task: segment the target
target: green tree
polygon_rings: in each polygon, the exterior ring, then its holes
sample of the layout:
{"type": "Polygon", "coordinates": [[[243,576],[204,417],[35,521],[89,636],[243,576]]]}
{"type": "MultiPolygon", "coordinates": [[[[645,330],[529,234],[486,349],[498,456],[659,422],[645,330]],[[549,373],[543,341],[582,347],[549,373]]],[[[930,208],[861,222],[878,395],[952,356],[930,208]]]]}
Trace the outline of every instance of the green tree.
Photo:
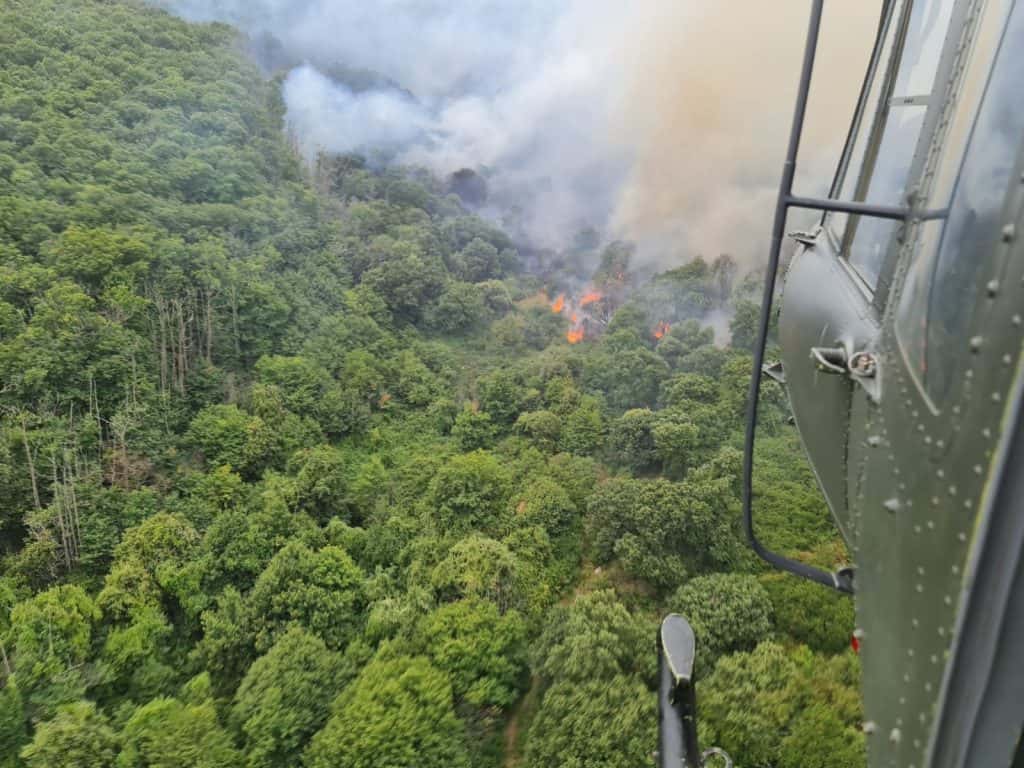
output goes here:
{"type": "Polygon", "coordinates": [[[729,328],[731,336],[731,346],[748,352],[753,350],[757,334],[760,317],[760,306],[751,301],[742,300],[736,304],[733,316],[729,324],[729,328]]]}
{"type": "Polygon", "coordinates": [[[781,745],[789,723],[803,704],[802,677],[799,665],[783,647],[771,642],[764,642],[753,651],[723,657],[714,670],[698,687],[702,721],[707,726],[702,741],[722,748],[741,764],[766,768],[778,763],[782,756],[781,745]]]}
{"type": "Polygon", "coordinates": [[[560,444],[561,450],[580,455],[592,455],[598,452],[604,441],[605,427],[605,421],[599,401],[595,398],[590,396],[584,396],[580,401],[578,406],[567,414],[564,420],[560,444]]]}
{"type": "Polygon", "coordinates": [[[532,649],[534,670],[547,680],[580,682],[590,679],[609,680],[618,675],[639,675],[653,678],[655,660],[649,650],[655,627],[643,619],[633,616],[609,589],[579,596],[568,606],[555,606],[547,618],[542,636],[532,649]]]}
{"type": "Polygon", "coordinates": [[[201,410],[192,421],[185,436],[186,443],[193,447],[210,467],[226,465],[245,473],[256,468],[269,449],[270,435],[262,419],[246,414],[235,405],[214,405],[201,410]]]}
{"type": "Polygon", "coordinates": [[[530,729],[526,745],[525,763],[528,768],[599,768],[632,768],[649,763],[657,741],[657,716],[655,695],[640,681],[629,676],[617,676],[609,679],[558,682],[547,691],[530,729]]]}
{"type": "Polygon", "coordinates": [[[268,650],[292,623],[297,624],[318,637],[331,649],[341,649],[358,632],[365,603],[364,574],[345,551],[335,546],[327,546],[315,552],[300,542],[291,542],[277,553],[257,580],[248,599],[248,609],[252,618],[257,650],[268,650]]]}
{"type": "Polygon", "coordinates": [[[709,671],[722,654],[751,650],[761,641],[767,638],[772,629],[772,607],[768,594],[755,577],[750,575],[720,573],[694,578],[678,590],[668,602],[669,609],[684,616],[694,629],[698,645],[698,666],[703,671],[709,671]]]}
{"type": "Polygon", "coordinates": [[[269,651],[253,663],[240,685],[231,710],[231,722],[243,734],[248,764],[254,768],[268,768],[289,766],[327,719],[330,704],[342,683],[343,663],[341,656],[329,650],[322,640],[297,627],[293,627],[282,635],[269,651]]]}
{"type": "Polygon", "coordinates": [[[463,726],[453,711],[451,686],[446,676],[425,658],[378,655],[339,697],[333,707],[333,713],[325,726],[314,738],[304,757],[304,763],[311,768],[375,768],[384,765],[400,768],[467,768],[470,760],[464,743],[463,726]]]}
{"type": "Polygon", "coordinates": [[[608,443],[616,462],[628,468],[636,474],[652,468],[657,464],[655,441],[652,431],[655,423],[655,415],[648,409],[630,409],[612,423],[609,434],[608,443]]]}
{"type": "Polygon", "coordinates": [[[519,613],[513,610],[500,614],[496,605],[486,600],[468,599],[442,606],[421,621],[419,632],[427,654],[438,668],[449,675],[455,696],[479,707],[509,707],[515,700],[526,661],[526,625],[519,613]]]}
{"type": "Polygon", "coordinates": [[[467,452],[490,447],[497,433],[496,428],[489,413],[478,410],[468,405],[456,416],[451,429],[451,435],[461,451],[467,452]]]}
{"type": "Polygon", "coordinates": [[[815,584],[780,573],[769,573],[759,577],[772,603],[778,629],[798,642],[805,644],[817,651],[827,653],[839,653],[849,647],[854,626],[854,602],[815,584]]]}
{"type": "Polygon", "coordinates": [[[289,471],[295,475],[295,490],[298,506],[318,520],[327,520],[335,516],[343,515],[347,512],[349,505],[348,489],[350,469],[342,452],[328,445],[321,445],[302,449],[291,458],[288,467],[289,471]]]}
{"type": "Polygon", "coordinates": [[[244,764],[241,755],[232,744],[229,735],[218,723],[213,703],[209,701],[198,704],[188,704],[172,698],[158,698],[135,710],[125,724],[121,736],[121,750],[115,762],[116,768],[161,768],[185,765],[201,768],[240,768],[244,764]]]}
{"type": "Polygon", "coordinates": [[[508,516],[506,506],[510,489],[510,477],[495,457],[484,451],[478,450],[471,453],[453,457],[438,470],[430,484],[424,501],[427,514],[438,521],[444,531],[467,531],[473,529],[488,531],[501,531],[508,516]]]}
{"type": "Polygon", "coordinates": [[[562,429],[562,423],[560,418],[557,414],[547,410],[540,410],[520,414],[515,423],[516,432],[525,436],[541,449],[547,452],[553,452],[558,445],[562,429]]]}
{"type": "Polygon", "coordinates": [[[433,569],[430,574],[430,582],[442,600],[455,600],[468,597],[480,597],[494,602],[502,613],[513,607],[526,608],[529,601],[528,590],[529,585],[523,570],[523,565],[504,543],[474,533],[459,541],[433,569]]]}
{"type": "Polygon", "coordinates": [[[4,768],[19,768],[20,762],[18,756],[22,746],[27,741],[26,718],[22,699],[15,680],[8,679],[4,687],[0,689],[0,765],[4,768]]]}
{"type": "Polygon", "coordinates": [[[53,714],[58,706],[81,698],[87,687],[87,663],[90,657],[94,627],[101,616],[95,604],[80,586],[62,585],[54,587],[14,606],[11,614],[14,678],[32,716],[43,719],[53,714]]]}
{"type": "Polygon", "coordinates": [[[107,719],[92,702],[82,701],[59,707],[55,718],[39,725],[31,743],[22,750],[21,756],[28,768],[112,768],[118,751],[118,740],[107,719]]]}

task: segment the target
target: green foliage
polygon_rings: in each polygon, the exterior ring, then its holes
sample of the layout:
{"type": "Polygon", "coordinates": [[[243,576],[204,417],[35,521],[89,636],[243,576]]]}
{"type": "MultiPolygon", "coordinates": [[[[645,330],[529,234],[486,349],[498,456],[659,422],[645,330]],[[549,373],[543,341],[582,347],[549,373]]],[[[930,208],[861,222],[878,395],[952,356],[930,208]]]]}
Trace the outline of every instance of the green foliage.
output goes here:
{"type": "Polygon", "coordinates": [[[654,624],[630,614],[611,591],[604,590],[578,597],[572,604],[553,608],[533,653],[535,671],[549,684],[526,743],[527,766],[629,766],[646,762],[656,740],[656,701],[645,681],[653,678],[654,658],[649,652],[654,624]]]}
{"type": "Polygon", "coordinates": [[[0,689],[0,765],[4,768],[17,768],[19,764],[18,757],[21,747],[27,741],[26,718],[20,692],[15,681],[9,679],[5,686],[0,689]]]}
{"type": "Polygon", "coordinates": [[[760,306],[751,301],[741,300],[736,305],[733,316],[730,321],[729,328],[731,336],[731,345],[735,348],[752,352],[757,335],[760,313],[760,306]]]}
{"type": "Polygon", "coordinates": [[[628,410],[612,424],[608,439],[609,447],[618,462],[635,473],[641,473],[652,468],[656,461],[655,442],[652,430],[655,420],[654,414],[647,408],[628,410]]]}
{"type": "MultiPolygon", "coordinates": [[[[826,768],[856,764],[860,750],[856,658],[761,644],[773,614],[778,639],[839,655],[852,622],[851,606],[784,576],[690,575],[749,567],[739,549],[736,437],[745,402],[756,311],[730,257],[692,261],[644,282],[629,266],[634,247],[585,232],[565,251],[532,251],[525,275],[509,235],[461,209],[447,183],[423,169],[387,166],[383,159],[323,154],[307,168],[287,141],[280,77],[263,78],[228,25],[188,23],[133,0],[39,0],[0,5],[0,601],[0,765],[229,766],[457,766],[501,763],[502,727],[527,684],[523,660],[532,658],[535,717],[517,720],[528,766],[640,766],[653,748],[654,619],[673,607],[690,614],[700,638],[710,709],[705,726],[745,765],[791,765],[797,753],[826,768]],[[602,292],[582,344],[565,344],[566,317],[552,312],[546,295],[585,280],[602,292]],[[701,319],[708,310],[734,311],[732,348],[719,349],[701,319]],[[792,677],[777,682],[770,659],[792,677]]],[[[845,557],[795,437],[781,427],[788,412],[782,396],[765,391],[754,489],[768,544],[830,566],[845,557]]]]}
{"type": "Polygon", "coordinates": [[[13,658],[14,679],[32,716],[44,718],[54,712],[57,706],[80,699],[87,685],[85,666],[90,656],[94,626],[101,616],[93,601],[79,586],[65,585],[52,588],[14,606],[10,617],[13,658]]]}
{"type": "Polygon", "coordinates": [[[580,682],[590,679],[609,680],[620,674],[637,674],[653,678],[654,658],[647,652],[654,628],[652,624],[631,614],[610,590],[602,590],[579,597],[568,606],[556,606],[548,616],[543,634],[533,650],[533,668],[546,679],[580,682]]]}
{"type": "Polygon", "coordinates": [[[467,406],[456,417],[450,431],[451,435],[459,449],[466,452],[490,447],[496,435],[497,431],[490,414],[467,406]]]}
{"type": "Polygon", "coordinates": [[[548,452],[554,451],[559,442],[562,428],[562,422],[558,415],[548,410],[541,410],[520,414],[515,423],[515,428],[517,432],[527,437],[539,448],[548,452]]]}
{"type": "Polygon", "coordinates": [[[277,553],[257,580],[248,601],[256,646],[260,650],[268,650],[292,623],[297,624],[318,637],[331,649],[341,649],[358,631],[365,602],[363,573],[344,550],[330,545],[315,552],[300,542],[291,542],[277,553]]]}
{"type": "Polygon", "coordinates": [[[668,602],[669,609],[684,616],[693,628],[697,639],[697,659],[700,670],[710,670],[723,654],[751,650],[761,641],[767,638],[772,629],[772,607],[768,594],[755,577],[743,574],[711,574],[692,579],[672,596],[668,602]]]}
{"type": "Polygon", "coordinates": [[[37,728],[32,743],[25,747],[21,754],[27,768],[113,768],[118,750],[118,740],[106,717],[98,711],[92,702],[81,701],[61,707],[53,719],[42,724],[37,728]]]}
{"type": "Polygon", "coordinates": [[[510,707],[514,702],[526,660],[526,625],[518,612],[511,610],[502,615],[492,602],[476,599],[468,599],[442,606],[422,620],[419,631],[426,653],[440,670],[448,674],[456,697],[478,707],[510,707]]]}
{"type": "Polygon", "coordinates": [[[579,405],[566,415],[561,435],[560,446],[562,450],[579,455],[594,455],[603,444],[605,429],[605,419],[599,401],[593,397],[586,396],[580,399],[579,405]]]}
{"type": "Polygon", "coordinates": [[[470,597],[487,599],[495,603],[502,612],[514,607],[525,608],[528,601],[526,580],[523,563],[505,544],[478,534],[471,534],[456,544],[430,574],[430,582],[442,600],[452,600],[470,597]]]}
{"type": "Polygon", "coordinates": [[[428,516],[437,521],[443,530],[464,532],[473,529],[488,531],[499,531],[503,528],[507,513],[506,505],[510,488],[510,476],[493,455],[480,450],[454,457],[438,470],[430,484],[424,501],[428,516]]]}
{"type": "Polygon", "coordinates": [[[328,649],[322,640],[294,626],[279,638],[270,650],[252,664],[238,689],[231,712],[231,720],[244,737],[248,766],[269,768],[289,765],[326,721],[330,704],[342,682],[343,664],[341,657],[328,649]]]}
{"type": "Polygon", "coordinates": [[[713,672],[698,687],[702,718],[711,734],[703,739],[705,743],[714,743],[751,766],[772,766],[781,758],[781,743],[788,725],[801,704],[801,674],[798,663],[779,645],[767,641],[751,652],[725,657],[716,666],[713,672]]]}
{"type": "Polygon", "coordinates": [[[312,768],[374,768],[384,765],[400,768],[468,768],[469,758],[463,739],[463,726],[453,711],[451,686],[446,676],[423,657],[390,656],[382,653],[377,656],[339,697],[332,707],[333,713],[325,726],[314,738],[304,757],[304,764],[312,768]]]}
{"type": "Polygon", "coordinates": [[[299,507],[318,520],[326,520],[345,513],[349,506],[349,477],[350,469],[342,452],[328,445],[323,445],[302,449],[294,455],[289,463],[289,471],[295,474],[295,487],[296,501],[299,507]]]}
{"type": "Polygon", "coordinates": [[[186,443],[193,447],[209,467],[226,465],[247,473],[256,469],[269,450],[270,436],[265,422],[257,416],[249,416],[234,405],[212,405],[199,412],[192,421],[185,436],[186,443]]]}
{"type": "Polygon", "coordinates": [[[241,755],[234,747],[228,734],[218,723],[213,703],[209,701],[195,704],[187,703],[171,698],[157,698],[137,709],[126,722],[121,734],[121,750],[115,762],[116,768],[162,768],[171,766],[186,765],[202,768],[239,768],[243,764],[241,755]]]}
{"type": "Polygon", "coordinates": [[[840,657],[826,663],[801,646],[789,651],[774,642],[764,642],[752,651],[721,658],[711,675],[698,685],[704,729],[703,741],[717,744],[748,766],[803,765],[852,767],[863,765],[863,737],[858,728],[859,703],[855,688],[856,674],[847,674],[840,657]]]}
{"type": "Polygon", "coordinates": [[[617,558],[629,573],[660,587],[669,587],[683,582],[689,569],[728,567],[735,562],[738,540],[731,508],[736,502],[731,470],[711,464],[704,467],[680,484],[662,480],[614,479],[598,487],[588,503],[588,522],[595,560],[602,564],[617,558]]]}
{"type": "Polygon", "coordinates": [[[816,584],[781,573],[768,573],[759,578],[770,598],[778,629],[794,639],[817,651],[825,653],[839,653],[848,648],[854,627],[854,608],[852,600],[816,584]]]}
{"type": "Polygon", "coordinates": [[[657,709],[654,695],[636,678],[620,676],[615,678],[574,682],[559,682],[546,692],[543,702],[530,730],[526,750],[525,763],[528,768],[597,768],[628,768],[648,764],[657,740],[657,709]]]}

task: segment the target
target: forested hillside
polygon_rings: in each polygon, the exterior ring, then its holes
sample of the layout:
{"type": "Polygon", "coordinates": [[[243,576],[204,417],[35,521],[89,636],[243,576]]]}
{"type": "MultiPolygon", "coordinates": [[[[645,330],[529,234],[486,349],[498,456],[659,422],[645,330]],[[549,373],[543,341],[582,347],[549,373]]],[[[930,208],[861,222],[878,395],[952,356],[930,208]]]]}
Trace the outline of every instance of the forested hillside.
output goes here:
{"type": "MultiPolygon", "coordinates": [[[[277,81],[257,72],[236,32],[223,25],[193,26],[129,0],[5,0],[0,18],[0,766],[199,766],[633,768],[650,764],[656,744],[655,627],[665,611],[684,612],[698,631],[702,739],[727,749],[742,767],[843,768],[862,765],[857,658],[848,648],[853,607],[823,589],[764,569],[744,547],[738,519],[739,436],[749,371],[756,275],[744,277],[728,257],[709,262],[685,253],[673,268],[641,280],[630,262],[631,247],[583,232],[565,252],[523,252],[500,228],[469,213],[442,178],[353,156],[323,156],[309,168],[289,146],[277,81]],[[718,346],[702,318],[732,312],[732,346],[718,346]]],[[[762,527],[774,547],[832,566],[843,554],[778,396],[768,390],[756,486],[762,527]]]]}

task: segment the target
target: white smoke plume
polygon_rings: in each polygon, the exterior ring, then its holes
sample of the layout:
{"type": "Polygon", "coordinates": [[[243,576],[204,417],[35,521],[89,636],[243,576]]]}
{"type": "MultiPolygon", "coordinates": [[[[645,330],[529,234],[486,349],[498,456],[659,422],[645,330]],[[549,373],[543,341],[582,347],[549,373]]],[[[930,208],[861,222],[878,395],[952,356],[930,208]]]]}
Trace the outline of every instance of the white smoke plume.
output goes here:
{"type": "MultiPolygon", "coordinates": [[[[792,107],[810,0],[637,0],[632,3],[594,0],[152,0],[194,21],[222,20],[237,25],[255,39],[272,37],[289,69],[283,89],[291,128],[305,150],[384,152],[401,162],[422,164],[443,175],[469,166],[487,176],[495,213],[517,210],[518,223],[536,246],[563,247],[584,226],[637,241],[652,260],[679,262],[699,253],[712,257],[726,250],[750,265],[763,250],[792,107]],[[373,73],[365,84],[345,83],[339,72],[373,73]]],[[[879,0],[833,0],[826,22],[803,163],[823,186],[845,135],[876,22],[879,0]]]]}

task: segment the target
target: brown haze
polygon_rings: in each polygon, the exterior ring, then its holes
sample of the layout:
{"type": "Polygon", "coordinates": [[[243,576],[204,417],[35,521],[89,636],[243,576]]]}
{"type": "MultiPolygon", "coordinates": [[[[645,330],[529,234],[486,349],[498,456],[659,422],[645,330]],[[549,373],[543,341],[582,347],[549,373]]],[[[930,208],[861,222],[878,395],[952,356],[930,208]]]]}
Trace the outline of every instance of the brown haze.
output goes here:
{"type": "MultiPolygon", "coordinates": [[[[619,140],[635,149],[635,161],[615,215],[615,230],[645,247],[657,260],[699,253],[711,257],[727,251],[748,265],[760,263],[766,253],[774,201],[791,119],[810,4],[809,0],[690,0],[686,2],[637,2],[621,56],[629,75],[612,130],[619,140]]],[[[878,20],[879,0],[833,0],[827,2],[796,186],[803,193],[825,193],[847,131],[878,20]]],[[[805,222],[791,216],[790,226],[805,222]]]]}

